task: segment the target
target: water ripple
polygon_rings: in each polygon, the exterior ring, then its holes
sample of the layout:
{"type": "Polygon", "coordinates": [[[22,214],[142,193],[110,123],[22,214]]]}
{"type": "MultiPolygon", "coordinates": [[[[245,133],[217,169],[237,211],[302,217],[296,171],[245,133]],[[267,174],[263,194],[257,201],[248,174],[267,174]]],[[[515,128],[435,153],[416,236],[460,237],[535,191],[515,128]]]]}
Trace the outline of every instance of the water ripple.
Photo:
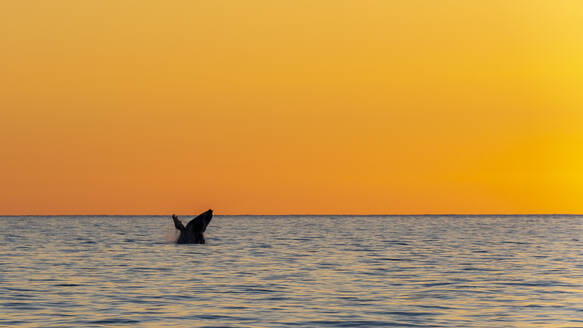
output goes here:
{"type": "Polygon", "coordinates": [[[564,327],[583,327],[583,242],[583,218],[576,216],[251,216],[216,217],[207,231],[208,245],[177,245],[167,241],[174,228],[167,217],[93,216],[89,217],[0,217],[0,326],[32,327],[112,326],[175,327],[564,327]]]}

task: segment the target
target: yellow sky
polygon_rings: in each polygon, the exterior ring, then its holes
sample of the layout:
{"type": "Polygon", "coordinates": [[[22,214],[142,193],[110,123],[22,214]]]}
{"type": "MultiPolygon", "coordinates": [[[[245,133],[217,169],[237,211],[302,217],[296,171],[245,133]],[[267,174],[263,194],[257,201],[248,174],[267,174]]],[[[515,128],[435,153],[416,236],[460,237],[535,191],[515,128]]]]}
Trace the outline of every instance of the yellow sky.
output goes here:
{"type": "Polygon", "coordinates": [[[213,207],[218,214],[359,213],[583,213],[583,2],[575,0],[455,1],[328,0],[134,1],[21,0],[0,2],[0,214],[148,214],[191,213],[213,207]]]}

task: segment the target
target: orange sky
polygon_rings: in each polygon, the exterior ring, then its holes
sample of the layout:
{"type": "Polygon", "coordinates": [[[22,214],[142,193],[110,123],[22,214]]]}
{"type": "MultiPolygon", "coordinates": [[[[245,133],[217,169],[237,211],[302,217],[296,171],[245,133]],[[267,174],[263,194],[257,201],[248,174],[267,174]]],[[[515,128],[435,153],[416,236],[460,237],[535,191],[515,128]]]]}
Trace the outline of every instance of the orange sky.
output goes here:
{"type": "Polygon", "coordinates": [[[583,2],[575,0],[457,1],[326,0],[136,1],[19,0],[0,3],[0,214],[187,214],[213,207],[217,214],[375,213],[583,213],[583,2]]]}

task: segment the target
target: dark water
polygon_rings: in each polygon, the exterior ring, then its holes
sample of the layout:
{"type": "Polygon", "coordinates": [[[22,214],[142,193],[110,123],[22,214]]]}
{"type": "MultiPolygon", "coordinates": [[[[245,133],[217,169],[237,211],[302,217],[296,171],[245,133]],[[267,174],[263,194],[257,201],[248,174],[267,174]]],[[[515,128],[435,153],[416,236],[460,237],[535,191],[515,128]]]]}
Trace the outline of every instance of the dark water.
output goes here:
{"type": "Polygon", "coordinates": [[[96,327],[105,326],[178,327],[466,327],[583,327],[583,217],[571,216],[358,216],[216,216],[207,230],[207,245],[177,245],[167,242],[173,229],[170,217],[0,217],[0,326],[39,327],[96,327]]]}

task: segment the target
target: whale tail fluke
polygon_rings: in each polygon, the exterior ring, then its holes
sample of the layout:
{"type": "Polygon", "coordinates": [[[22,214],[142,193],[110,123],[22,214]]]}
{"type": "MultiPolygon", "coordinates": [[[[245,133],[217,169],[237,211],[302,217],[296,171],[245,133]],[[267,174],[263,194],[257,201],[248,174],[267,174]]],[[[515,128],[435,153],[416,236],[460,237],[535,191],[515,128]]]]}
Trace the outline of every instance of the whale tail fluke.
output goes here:
{"type": "Polygon", "coordinates": [[[204,244],[205,241],[203,233],[208,225],[212,219],[213,210],[209,210],[199,215],[190,221],[185,227],[178,217],[176,215],[172,215],[173,222],[177,230],[180,230],[180,235],[177,241],[180,244],[187,243],[204,244]]]}
{"type": "Polygon", "coordinates": [[[177,229],[181,231],[185,230],[185,228],[182,222],[178,219],[176,215],[173,214],[172,217],[174,224],[176,228],[177,229]]]}
{"type": "Polygon", "coordinates": [[[210,208],[209,210],[199,215],[193,219],[187,224],[186,229],[191,232],[197,232],[195,231],[205,232],[206,228],[212,219],[213,212],[210,208]]]}

